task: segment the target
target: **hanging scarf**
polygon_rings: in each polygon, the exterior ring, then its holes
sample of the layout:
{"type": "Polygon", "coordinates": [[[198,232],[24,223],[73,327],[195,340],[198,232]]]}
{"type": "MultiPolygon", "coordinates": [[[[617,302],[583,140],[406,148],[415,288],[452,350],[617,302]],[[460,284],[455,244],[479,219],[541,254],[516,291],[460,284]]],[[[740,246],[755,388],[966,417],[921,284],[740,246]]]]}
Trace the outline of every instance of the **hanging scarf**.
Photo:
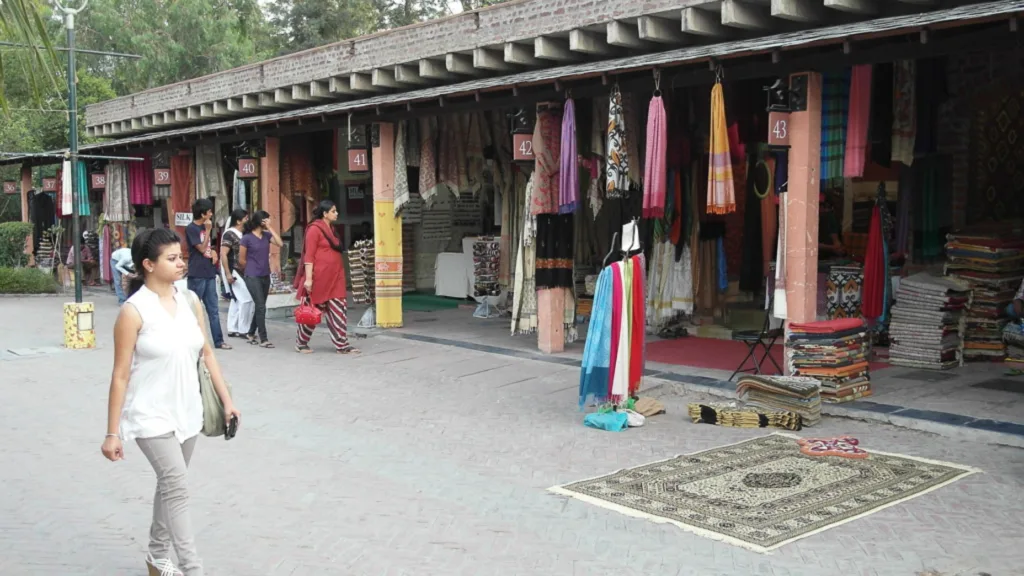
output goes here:
{"type": "MultiPolygon", "coordinates": [[[[192,157],[185,155],[175,155],[170,158],[170,213],[168,217],[169,222],[173,225],[175,213],[191,213],[191,206],[193,201],[191,188],[194,184],[192,157]]],[[[108,167],[108,182],[107,195],[111,194],[109,164],[108,167]]],[[[185,230],[181,226],[178,231],[182,236],[185,230]]]]}
{"type": "Polygon", "coordinates": [[[610,365],[610,384],[609,397],[614,402],[621,402],[628,392],[629,354],[629,333],[630,324],[628,320],[626,296],[629,287],[626,272],[622,262],[616,262],[611,265],[613,275],[612,343],[610,365]]]}
{"type": "Polygon", "coordinates": [[[153,173],[152,162],[150,158],[146,157],[140,161],[133,161],[128,163],[128,175],[129,197],[131,205],[142,205],[147,206],[153,204],[153,173]]]}
{"type": "Polygon", "coordinates": [[[894,68],[893,114],[892,137],[892,160],[900,162],[907,166],[911,166],[913,162],[916,135],[915,66],[915,60],[903,60],[895,63],[894,68]]]}
{"type": "MultiPolygon", "coordinates": [[[[114,222],[125,222],[130,221],[132,217],[128,195],[127,169],[124,162],[114,161],[107,164],[106,171],[106,184],[104,208],[104,215],[107,221],[114,222]]],[[[191,205],[184,211],[191,213],[191,205]]],[[[191,157],[185,157],[189,161],[191,165],[191,157]]]]}
{"type": "Polygon", "coordinates": [[[438,175],[439,185],[445,186],[457,199],[464,190],[462,184],[465,171],[465,157],[459,154],[461,136],[459,129],[459,115],[449,115],[441,118],[439,125],[441,141],[438,152],[438,175]]]}
{"type": "Polygon", "coordinates": [[[648,116],[646,150],[646,161],[644,175],[643,217],[648,218],[660,218],[664,216],[666,199],[666,186],[667,122],[663,98],[659,95],[652,98],[649,107],[648,116]]]}
{"type": "Polygon", "coordinates": [[[72,184],[74,175],[71,169],[71,164],[69,160],[64,160],[58,177],[61,194],[61,211],[64,216],[69,216],[73,214],[73,191],[72,184]]]}
{"type": "Polygon", "coordinates": [[[645,334],[644,309],[644,299],[645,289],[644,285],[645,271],[644,255],[640,254],[632,257],[626,265],[632,268],[631,276],[630,311],[631,324],[629,333],[630,343],[629,383],[628,388],[630,397],[634,397],[641,384],[644,366],[645,334]]]}
{"type": "Polygon", "coordinates": [[[569,214],[577,210],[579,187],[579,178],[574,101],[569,97],[565,102],[561,128],[560,149],[559,184],[559,214],[569,214]]]}
{"type": "Polygon", "coordinates": [[[844,165],[843,175],[848,178],[858,178],[863,176],[867,153],[868,129],[870,121],[872,84],[872,75],[873,67],[869,65],[859,65],[853,67],[851,77],[844,165]]]}
{"type": "Polygon", "coordinates": [[[823,80],[822,109],[821,117],[820,184],[823,189],[830,187],[838,180],[842,180],[844,169],[843,163],[846,147],[847,113],[849,102],[850,79],[849,72],[845,71],[826,74],[823,80]]]}
{"type": "Polygon", "coordinates": [[[672,245],[667,241],[656,240],[653,250],[647,285],[648,292],[647,296],[646,319],[648,325],[656,331],[672,316],[671,287],[669,283],[671,274],[672,256],[672,245]]]}
{"type": "Polygon", "coordinates": [[[465,142],[464,153],[467,182],[467,190],[473,194],[481,194],[484,190],[484,174],[485,164],[483,134],[483,116],[479,113],[471,113],[464,118],[464,126],[468,131],[468,135],[464,138],[460,138],[460,141],[465,142]]]}
{"type": "Polygon", "coordinates": [[[534,184],[535,172],[527,182],[522,215],[522,234],[519,239],[515,272],[511,331],[513,335],[534,333],[538,325],[537,308],[537,291],[535,282],[536,262],[536,244],[534,240],[534,218],[530,213],[534,184]]]}
{"type": "Polygon", "coordinates": [[[420,166],[418,191],[427,209],[431,207],[438,190],[437,161],[435,146],[437,129],[436,131],[436,118],[422,118],[420,122],[420,166]]]}
{"type": "Polygon", "coordinates": [[[91,216],[90,196],[89,191],[90,190],[89,181],[85,165],[82,161],[77,161],[76,168],[79,194],[78,197],[78,208],[80,216],[91,216]]]}
{"type": "Polygon", "coordinates": [[[884,246],[880,208],[877,204],[872,210],[872,217],[870,225],[864,267],[864,278],[862,288],[862,313],[867,320],[872,321],[881,317],[884,313],[883,302],[885,290],[886,265],[885,261],[884,246]]]}
{"type": "Polygon", "coordinates": [[[547,214],[555,214],[559,212],[560,164],[561,146],[561,122],[559,116],[561,110],[556,103],[540,103],[537,108],[537,117],[533,139],[533,149],[535,157],[535,178],[531,211],[532,215],[547,214]]]}
{"type": "Polygon", "coordinates": [[[728,139],[723,86],[717,82],[711,92],[711,116],[712,120],[709,144],[710,153],[709,158],[707,200],[707,213],[721,215],[736,212],[736,202],[730,152],[728,139]]]}
{"type": "Polygon", "coordinates": [[[410,193],[408,178],[408,171],[406,153],[406,122],[399,122],[395,139],[394,164],[394,203],[395,217],[399,216],[408,202],[410,193]]]}
{"type": "Polygon", "coordinates": [[[776,319],[783,320],[788,317],[787,286],[787,259],[786,252],[788,248],[787,243],[787,213],[788,194],[780,196],[778,231],[778,238],[776,248],[776,257],[775,280],[773,299],[773,315],[776,319]]]}
{"type": "Polygon", "coordinates": [[[234,169],[233,176],[233,204],[236,209],[240,209],[247,210],[246,193],[245,182],[238,177],[238,171],[234,169]]]}
{"type": "Polygon", "coordinates": [[[631,160],[628,156],[625,138],[625,123],[622,106],[622,96],[616,83],[610,98],[607,130],[606,163],[606,197],[610,199],[618,199],[628,196],[630,185],[629,173],[631,160]]]}
{"type": "Polygon", "coordinates": [[[611,358],[613,269],[611,266],[604,268],[598,276],[589,326],[581,366],[579,394],[579,406],[582,410],[588,404],[605,402],[608,398],[610,389],[609,371],[611,358]]]}
{"type": "Polygon", "coordinates": [[[562,215],[549,215],[543,214],[537,216],[536,269],[536,287],[540,289],[565,287],[570,289],[573,285],[573,218],[572,214],[562,215]]]}
{"type": "Polygon", "coordinates": [[[405,123],[406,139],[405,145],[406,153],[406,163],[408,167],[419,167],[421,159],[420,156],[420,145],[421,141],[420,132],[420,122],[414,119],[405,123]]]}

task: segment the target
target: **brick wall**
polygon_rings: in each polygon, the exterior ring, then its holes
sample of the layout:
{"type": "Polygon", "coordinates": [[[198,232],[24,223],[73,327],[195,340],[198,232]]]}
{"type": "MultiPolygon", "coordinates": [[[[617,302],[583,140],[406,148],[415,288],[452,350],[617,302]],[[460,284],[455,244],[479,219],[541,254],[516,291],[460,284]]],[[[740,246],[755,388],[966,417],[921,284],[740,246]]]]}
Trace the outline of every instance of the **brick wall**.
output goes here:
{"type": "Polygon", "coordinates": [[[281,58],[127,96],[87,107],[87,125],[91,126],[143,116],[247,94],[379,67],[411,62],[426,57],[442,56],[446,53],[515,41],[624,18],[669,11],[675,12],[684,7],[709,3],[714,0],[650,0],[631,2],[613,2],[606,0],[514,0],[491,8],[379,33],[286,56],[281,58]]]}
{"type": "Polygon", "coordinates": [[[970,197],[970,138],[972,102],[993,84],[1019,82],[1024,80],[1024,58],[1015,52],[982,51],[955,55],[948,58],[947,80],[950,99],[940,108],[939,152],[951,155],[953,162],[953,177],[954,227],[961,228],[967,225],[967,204],[970,197]]]}

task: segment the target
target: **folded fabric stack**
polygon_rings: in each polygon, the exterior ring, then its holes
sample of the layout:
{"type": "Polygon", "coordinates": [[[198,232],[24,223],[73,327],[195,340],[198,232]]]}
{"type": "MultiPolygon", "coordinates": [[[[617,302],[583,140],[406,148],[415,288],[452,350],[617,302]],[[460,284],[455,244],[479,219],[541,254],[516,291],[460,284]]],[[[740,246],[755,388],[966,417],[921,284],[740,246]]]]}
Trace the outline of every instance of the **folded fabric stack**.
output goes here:
{"type": "Polygon", "coordinates": [[[690,403],[688,407],[689,416],[694,423],[702,423],[729,427],[748,428],[761,428],[768,427],[781,428],[789,430],[802,430],[801,416],[793,412],[784,410],[773,410],[757,409],[750,407],[738,407],[733,403],[712,403],[708,404],[690,403]]]}
{"type": "Polygon", "coordinates": [[[1002,335],[1007,348],[1007,353],[1005,361],[1009,363],[1020,364],[1024,363],[1024,325],[1016,321],[1012,321],[1007,323],[1004,327],[1002,335]]]}
{"type": "Polygon", "coordinates": [[[872,395],[869,370],[867,329],[861,318],[842,318],[823,322],[791,323],[786,337],[786,356],[791,375],[815,378],[821,385],[821,401],[827,403],[843,403],[872,395]]]}
{"type": "Polygon", "coordinates": [[[415,261],[416,257],[415,248],[416,229],[415,225],[407,223],[403,220],[402,231],[402,247],[403,269],[402,290],[404,294],[416,291],[415,270],[415,261]]]}
{"type": "Polygon", "coordinates": [[[353,301],[357,304],[364,304],[371,305],[375,303],[375,250],[373,240],[363,240],[354,242],[350,251],[350,266],[352,278],[353,301]]]}
{"type": "Polygon", "coordinates": [[[890,363],[901,366],[940,370],[952,368],[960,364],[962,356],[965,313],[970,294],[965,283],[952,278],[947,278],[921,273],[901,280],[899,289],[896,294],[896,303],[891,312],[890,335],[892,343],[890,347],[890,363]]]}
{"type": "Polygon", "coordinates": [[[947,254],[946,274],[966,282],[973,293],[967,313],[963,357],[968,360],[999,360],[1006,357],[1007,350],[1002,337],[1007,321],[1006,308],[1011,303],[1024,275],[1024,239],[1005,235],[1001,237],[987,236],[955,235],[947,235],[946,250],[947,254]]]}
{"type": "Polygon", "coordinates": [[[802,426],[813,426],[821,420],[821,386],[818,380],[813,378],[788,376],[744,375],[737,383],[737,397],[746,403],[746,407],[771,411],[778,410],[792,412],[800,416],[802,426]]]}

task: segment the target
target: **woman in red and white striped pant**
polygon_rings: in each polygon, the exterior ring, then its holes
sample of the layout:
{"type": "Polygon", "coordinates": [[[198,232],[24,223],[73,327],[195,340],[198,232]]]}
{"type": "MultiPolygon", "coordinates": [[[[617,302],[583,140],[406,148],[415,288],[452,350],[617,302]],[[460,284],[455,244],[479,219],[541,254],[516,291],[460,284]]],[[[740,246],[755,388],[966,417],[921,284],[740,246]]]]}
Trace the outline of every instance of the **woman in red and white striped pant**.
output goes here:
{"type": "MultiPolygon", "coordinates": [[[[349,344],[347,332],[347,301],[345,273],[341,253],[343,249],[331,225],[339,217],[335,204],[329,200],[323,200],[313,213],[316,220],[306,229],[302,264],[297,275],[295,283],[300,301],[307,301],[326,315],[332,342],[337,352],[343,354],[359,352],[349,344]]],[[[305,354],[312,353],[309,343],[315,327],[298,325],[296,351],[305,354]]]]}

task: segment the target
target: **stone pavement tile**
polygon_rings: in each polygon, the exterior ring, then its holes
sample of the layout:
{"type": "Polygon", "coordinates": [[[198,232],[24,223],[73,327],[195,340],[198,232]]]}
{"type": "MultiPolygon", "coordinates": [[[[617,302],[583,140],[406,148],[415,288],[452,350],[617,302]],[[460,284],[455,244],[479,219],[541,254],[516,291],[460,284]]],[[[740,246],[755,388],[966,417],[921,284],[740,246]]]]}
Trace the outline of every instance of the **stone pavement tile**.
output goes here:
{"type": "MultiPolygon", "coordinates": [[[[1021,451],[942,439],[928,434],[850,420],[828,419],[803,435],[855,434],[866,447],[977,466],[985,471],[931,493],[763,555],[547,493],[546,488],[632,466],[763,435],[762,430],[735,430],[688,423],[684,403],[704,397],[664,398],[670,413],[650,419],[649,426],[617,434],[586,429],[576,405],[577,371],[562,366],[385,337],[359,341],[362,357],[340,357],[326,352],[303,357],[281,345],[276,351],[242,348],[218,354],[243,411],[243,428],[236,440],[201,439],[190,474],[193,513],[200,550],[211,575],[264,574],[565,575],[569,574],[804,575],[914,575],[926,566],[950,576],[971,567],[1001,576],[1024,566],[1024,552],[1017,543],[1024,506],[1020,497],[1024,467],[1021,451]],[[456,368],[485,365],[506,363],[532,376],[521,385],[500,387],[456,368]],[[385,358],[417,357],[382,369],[385,358]]],[[[99,350],[0,363],[0,459],[0,548],[17,556],[0,553],[0,574],[132,574],[141,573],[153,488],[153,474],[136,446],[128,446],[128,461],[111,465],[99,455],[111,358],[109,328],[114,310],[101,304],[97,317],[99,350]],[[52,543],[78,542],[67,554],[52,543]]],[[[46,320],[24,346],[47,346],[60,339],[59,302],[18,306],[0,300],[0,316],[25,325],[46,320]]],[[[291,326],[274,324],[271,337],[283,344],[294,333],[291,326]]],[[[0,331],[0,343],[13,337],[0,331]]]]}

